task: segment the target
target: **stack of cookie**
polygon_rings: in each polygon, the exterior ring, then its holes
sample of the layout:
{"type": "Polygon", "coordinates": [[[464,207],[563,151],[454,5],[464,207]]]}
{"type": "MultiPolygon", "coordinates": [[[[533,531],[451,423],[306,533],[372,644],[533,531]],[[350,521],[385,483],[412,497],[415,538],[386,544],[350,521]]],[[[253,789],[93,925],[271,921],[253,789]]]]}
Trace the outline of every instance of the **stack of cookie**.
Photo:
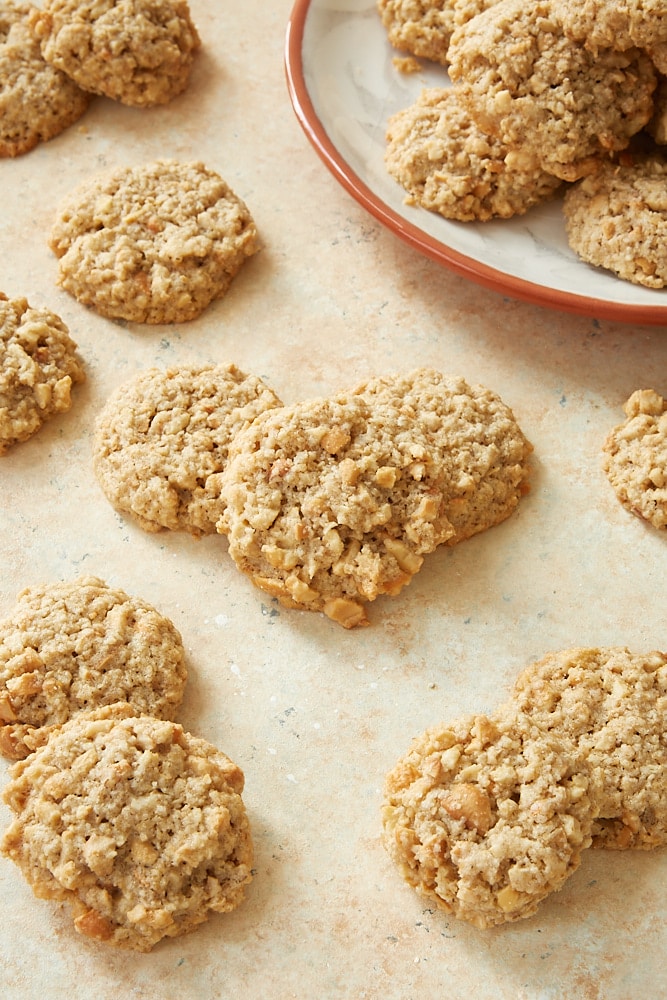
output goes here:
{"type": "Polygon", "coordinates": [[[665,781],[667,762],[667,654],[656,651],[641,655],[618,648],[577,648],[549,655],[528,667],[518,678],[511,700],[491,716],[478,715],[424,732],[387,776],[383,809],[384,842],[389,854],[408,883],[441,909],[482,929],[533,915],[544,898],[561,888],[580,864],[582,851],[589,846],[616,850],[657,848],[667,844],[665,781]]]}
{"type": "Polygon", "coordinates": [[[508,518],[528,488],[530,446],[509,408],[492,391],[431,369],[372,379],[346,392],[284,406],[261,381],[229,365],[145,372],[117,390],[97,420],[94,467],[107,498],[147,530],[184,529],[195,535],[221,533],[227,537],[229,552],[238,568],[285,606],[323,613],[346,628],[368,624],[365,606],[382,594],[396,595],[421,568],[425,556],[441,544],[453,545],[508,518]]]}
{"type": "Polygon", "coordinates": [[[388,171],[409,192],[407,201],[461,222],[513,217],[564,190],[564,209],[570,246],[586,261],[611,270],[624,279],[657,289],[667,284],[667,266],[662,248],[667,227],[667,207],[664,196],[667,167],[660,146],[664,130],[667,33],[662,3],[570,2],[563,0],[544,0],[528,6],[519,0],[448,0],[378,0],[378,7],[392,44],[444,65],[454,86],[427,89],[413,106],[396,114],[388,123],[386,161],[388,171]]]}
{"type": "Polygon", "coordinates": [[[172,622],[146,603],[91,576],[74,581],[23,590],[11,615],[0,624],[0,753],[16,762],[3,797],[16,816],[1,841],[0,850],[18,865],[37,897],[69,902],[76,929],[87,938],[145,952],[162,939],[186,933],[213,913],[236,909],[252,876],[253,846],[243,799],[244,773],[222,752],[173,721],[183,696],[187,673],[181,637],[172,622]]]}

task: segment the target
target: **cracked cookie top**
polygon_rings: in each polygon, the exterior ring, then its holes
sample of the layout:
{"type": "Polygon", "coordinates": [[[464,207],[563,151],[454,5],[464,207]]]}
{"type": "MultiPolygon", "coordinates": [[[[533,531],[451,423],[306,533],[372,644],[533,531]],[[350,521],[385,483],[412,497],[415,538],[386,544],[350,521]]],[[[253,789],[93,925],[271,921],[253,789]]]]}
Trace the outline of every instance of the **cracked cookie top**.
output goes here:
{"type": "Polygon", "coordinates": [[[11,759],[22,759],[47,740],[52,729],[79,713],[122,700],[133,704],[137,711],[171,719],[181,702],[187,674],[181,637],[174,624],[148,603],[109,586],[97,577],[85,576],[71,582],[45,584],[28,588],[19,593],[16,605],[0,624],[0,753],[11,759]]]}
{"type": "Polygon", "coordinates": [[[215,912],[231,911],[239,905],[252,875],[253,850],[249,823],[242,797],[244,773],[222,751],[173,722],[134,714],[130,706],[120,704],[80,715],[61,727],[30,758],[15,764],[3,798],[16,816],[1,840],[1,852],[17,864],[37,897],[69,903],[75,929],[88,939],[145,953],[161,940],[189,932],[215,912]]]}
{"type": "Polygon", "coordinates": [[[50,309],[30,306],[26,298],[10,299],[0,291],[0,456],[16,444],[26,440],[36,433],[51,416],[68,411],[72,404],[71,390],[73,386],[85,380],[85,373],[74,342],[65,323],[50,309]]]}

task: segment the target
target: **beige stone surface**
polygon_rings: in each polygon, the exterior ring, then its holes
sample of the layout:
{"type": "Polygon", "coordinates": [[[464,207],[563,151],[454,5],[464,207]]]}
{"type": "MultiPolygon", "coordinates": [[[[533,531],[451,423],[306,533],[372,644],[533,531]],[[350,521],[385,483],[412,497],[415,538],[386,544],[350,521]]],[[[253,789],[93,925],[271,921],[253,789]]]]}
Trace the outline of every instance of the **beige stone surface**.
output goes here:
{"type": "Polygon", "coordinates": [[[381,845],[380,808],[384,776],[418,733],[469,712],[487,712],[507,696],[519,671],[546,652],[576,645],[626,645],[632,649],[667,648],[664,595],[667,540],[621,508],[601,468],[601,445],[629,394],[643,385],[667,392],[667,330],[552,312],[482,289],[412,251],[361,209],[323,166],[301,131],[289,102],[281,57],[291,0],[258,0],[222,5],[193,0],[190,7],[203,42],[188,90],[168,106],[134,110],[97,97],[80,123],[24,156],[3,164],[2,291],[54,309],[67,322],[89,375],[73,406],[0,460],[0,612],[8,612],[22,587],[91,573],[148,601],[177,624],[188,655],[189,678],[179,722],[229,755],[245,772],[244,800],[253,829],[256,873],[242,907],[144,955],[120,953],[77,937],[59,905],[35,899],[12,862],[0,862],[0,969],[5,1000],[170,1000],[241,997],[257,1000],[409,1000],[445,994],[456,1000],[614,1000],[666,996],[665,852],[587,852],[577,873],[528,920],[482,933],[432,910],[403,882],[381,845]],[[112,510],[94,479],[91,453],[93,421],[112,389],[145,367],[230,361],[264,379],[286,403],[346,387],[374,375],[424,365],[461,375],[501,394],[535,448],[531,492],[508,521],[455,547],[434,553],[402,594],[372,603],[370,628],[346,632],[320,615],[282,609],[235,570],[223,538],[146,533],[112,510]],[[191,324],[154,328],[111,322],[82,307],[56,285],[56,261],[46,242],[59,199],[93,171],[152,160],[156,155],[201,160],[217,170],[248,205],[264,243],[222,299],[191,324]]]}

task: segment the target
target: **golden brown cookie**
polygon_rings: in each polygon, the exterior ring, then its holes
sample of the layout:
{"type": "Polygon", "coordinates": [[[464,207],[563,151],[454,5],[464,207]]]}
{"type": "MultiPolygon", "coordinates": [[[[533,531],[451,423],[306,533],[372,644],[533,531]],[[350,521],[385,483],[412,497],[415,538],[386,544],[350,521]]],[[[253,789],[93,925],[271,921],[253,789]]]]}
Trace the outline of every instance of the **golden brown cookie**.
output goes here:
{"type": "Polygon", "coordinates": [[[106,96],[131,106],[147,106],[167,103],[187,87],[195,55],[201,43],[186,0],[45,0],[41,9],[32,10],[31,27],[40,44],[44,60],[65,73],[85,91],[106,96]]]}
{"type": "Polygon", "coordinates": [[[2,839],[1,852],[17,864],[37,897],[69,903],[75,929],[88,939],[145,953],[162,939],[187,933],[215,912],[231,911],[240,904],[252,873],[253,852],[250,829],[242,797],[244,779],[242,771],[224,753],[170,721],[134,715],[128,705],[117,705],[78,716],[60,728],[30,758],[15,764],[3,797],[16,816],[2,839]]]}
{"type": "Polygon", "coordinates": [[[554,7],[567,35],[595,52],[607,48],[624,50],[634,46],[646,49],[653,45],[667,42],[667,23],[664,0],[577,0],[576,4],[569,0],[553,0],[554,7]]]}
{"type": "Polygon", "coordinates": [[[565,193],[563,204],[569,246],[587,263],[607,269],[626,281],[651,288],[664,288],[667,283],[667,160],[652,154],[625,155],[621,161],[602,164],[597,172],[569,188],[565,193]]]}
{"type": "Polygon", "coordinates": [[[667,844],[667,654],[658,651],[636,654],[623,647],[576,648],[550,654],[526,668],[517,680],[508,710],[526,713],[539,728],[555,738],[574,742],[589,764],[602,777],[600,809],[592,828],[593,846],[614,849],[637,848],[648,849],[667,844]]]}
{"type": "Polygon", "coordinates": [[[0,624],[0,753],[13,760],[23,758],[45,742],[53,728],[79,713],[120,701],[131,703],[136,711],[171,720],[181,702],[187,677],[182,639],[172,622],[143,600],[106,585],[101,579],[90,576],[63,583],[54,583],[28,588],[19,593],[16,605],[0,624]]]}
{"type": "Polygon", "coordinates": [[[45,308],[32,308],[25,298],[10,299],[0,291],[0,456],[17,443],[27,440],[52,416],[68,411],[72,403],[71,392],[73,385],[85,381],[85,373],[77,353],[77,346],[70,336],[68,328],[56,314],[45,308]]]}
{"type": "Polygon", "coordinates": [[[603,445],[603,467],[618,498],[625,508],[645,520],[654,527],[663,530],[667,528],[667,401],[652,389],[636,390],[626,402],[624,409],[627,419],[609,433],[603,445]]]}
{"type": "Polygon", "coordinates": [[[494,217],[507,218],[525,213],[533,206],[552,196],[561,186],[561,180],[536,166],[526,169],[512,164],[511,151],[497,139],[484,133],[471,117],[456,88],[426,88],[415,103],[389,119],[385,160],[388,171],[408,192],[406,203],[417,205],[451,219],[461,221],[486,221],[494,217]]]}
{"type": "Polygon", "coordinates": [[[634,47],[621,52],[606,48],[594,53],[568,38],[551,0],[527,4],[520,0],[501,0],[454,31],[448,53],[450,76],[457,84],[473,118],[485,132],[495,135],[512,150],[515,164],[525,170],[535,164],[569,182],[596,170],[598,161],[607,159],[612,152],[626,148],[631,138],[647,124],[653,112],[652,95],[657,81],[654,67],[646,52],[634,47]]]}
{"type": "Polygon", "coordinates": [[[239,569],[286,606],[322,612],[347,628],[368,623],[364,605],[383,594],[396,595],[422,566],[424,556],[445,542],[452,544],[509,516],[526,488],[530,447],[511,412],[493,392],[428,368],[367,381],[349,392],[301,402],[261,414],[248,429],[235,437],[221,482],[225,512],[217,528],[228,536],[230,553],[239,569]]]}
{"type": "Polygon", "coordinates": [[[97,420],[94,442],[94,471],[107,498],[116,509],[128,514],[147,531],[184,530],[196,536],[216,532],[216,525],[223,513],[218,480],[226,464],[230,446],[236,434],[247,427],[260,412],[281,405],[275,393],[258,377],[244,374],[233,363],[146,370],[120,386],[110,397],[97,420]]]}
{"type": "Polygon", "coordinates": [[[89,104],[90,95],[81,89],[62,71],[48,64],[42,57],[39,45],[32,35],[28,23],[32,4],[19,0],[0,0],[0,157],[12,157],[28,152],[39,143],[54,138],[82,116],[89,104]]]}
{"type": "Polygon", "coordinates": [[[93,306],[101,315],[141,323],[180,323],[196,318],[212,301],[223,296],[243,263],[259,249],[254,222],[246,206],[217,173],[199,162],[182,163],[172,160],[159,160],[153,163],[118,169],[84,183],[62,202],[50,234],[50,246],[59,259],[59,284],[84,305],[93,306]]]}
{"type": "Polygon", "coordinates": [[[414,740],[408,752],[386,777],[382,815],[384,845],[404,878],[424,898],[454,916],[482,929],[531,916],[549,894],[559,889],[579,865],[582,851],[591,843],[591,827],[598,808],[597,779],[569,741],[537,730],[526,716],[497,714],[492,717],[477,715],[426,731],[414,740]]]}

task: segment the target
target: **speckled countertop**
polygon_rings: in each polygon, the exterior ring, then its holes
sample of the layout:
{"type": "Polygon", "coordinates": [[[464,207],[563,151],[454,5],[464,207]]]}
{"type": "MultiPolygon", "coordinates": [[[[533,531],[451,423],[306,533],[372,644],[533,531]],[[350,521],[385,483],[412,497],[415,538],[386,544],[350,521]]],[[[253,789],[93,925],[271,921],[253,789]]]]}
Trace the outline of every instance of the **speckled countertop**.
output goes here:
{"type": "Polygon", "coordinates": [[[59,906],[36,900],[11,862],[0,862],[0,993],[8,1000],[99,1000],[203,998],[405,1000],[434,996],[481,1000],[620,1000],[667,996],[665,896],[667,853],[588,853],[574,878],[529,920],[482,933],[427,907],[395,872],[380,843],[379,809],[384,775],[422,729],[464,713],[491,709],[506,695],[517,672],[545,652],[573,645],[627,645],[637,650],[666,647],[665,586],[667,540],[620,508],[600,468],[600,446],[630,392],[642,386],[667,391],[667,331],[552,312],[479,288],[412,251],[361,209],[324,168],[293,115],[285,83],[282,51],[290,0],[257,0],[221,5],[191,0],[191,10],[204,42],[189,90],[169,106],[140,112],[97,99],[78,125],[24,157],[2,163],[2,290],[54,308],[68,324],[88,371],[71,410],[1,459],[0,615],[9,611],[23,586],[90,573],[148,600],[176,623],[187,649],[190,677],[181,718],[187,728],[221,747],[243,768],[256,852],[256,875],[242,907],[144,955],[113,951],[78,938],[59,906]],[[371,627],[348,633],[321,616],[282,610],[235,571],[222,539],[146,534],[110,509],[91,473],[91,425],[112,388],[145,367],[219,360],[261,375],[286,402],[343,388],[369,375],[427,364],[485,384],[504,397],[535,447],[533,489],[512,518],[490,532],[428,558],[423,570],[400,596],[370,606],[371,627]],[[227,296],[190,325],[148,328],[112,323],[83,308],[55,285],[56,265],[45,241],[58,199],[94,171],[160,156],[200,159],[219,171],[251,208],[265,247],[240,273],[227,296]]]}

